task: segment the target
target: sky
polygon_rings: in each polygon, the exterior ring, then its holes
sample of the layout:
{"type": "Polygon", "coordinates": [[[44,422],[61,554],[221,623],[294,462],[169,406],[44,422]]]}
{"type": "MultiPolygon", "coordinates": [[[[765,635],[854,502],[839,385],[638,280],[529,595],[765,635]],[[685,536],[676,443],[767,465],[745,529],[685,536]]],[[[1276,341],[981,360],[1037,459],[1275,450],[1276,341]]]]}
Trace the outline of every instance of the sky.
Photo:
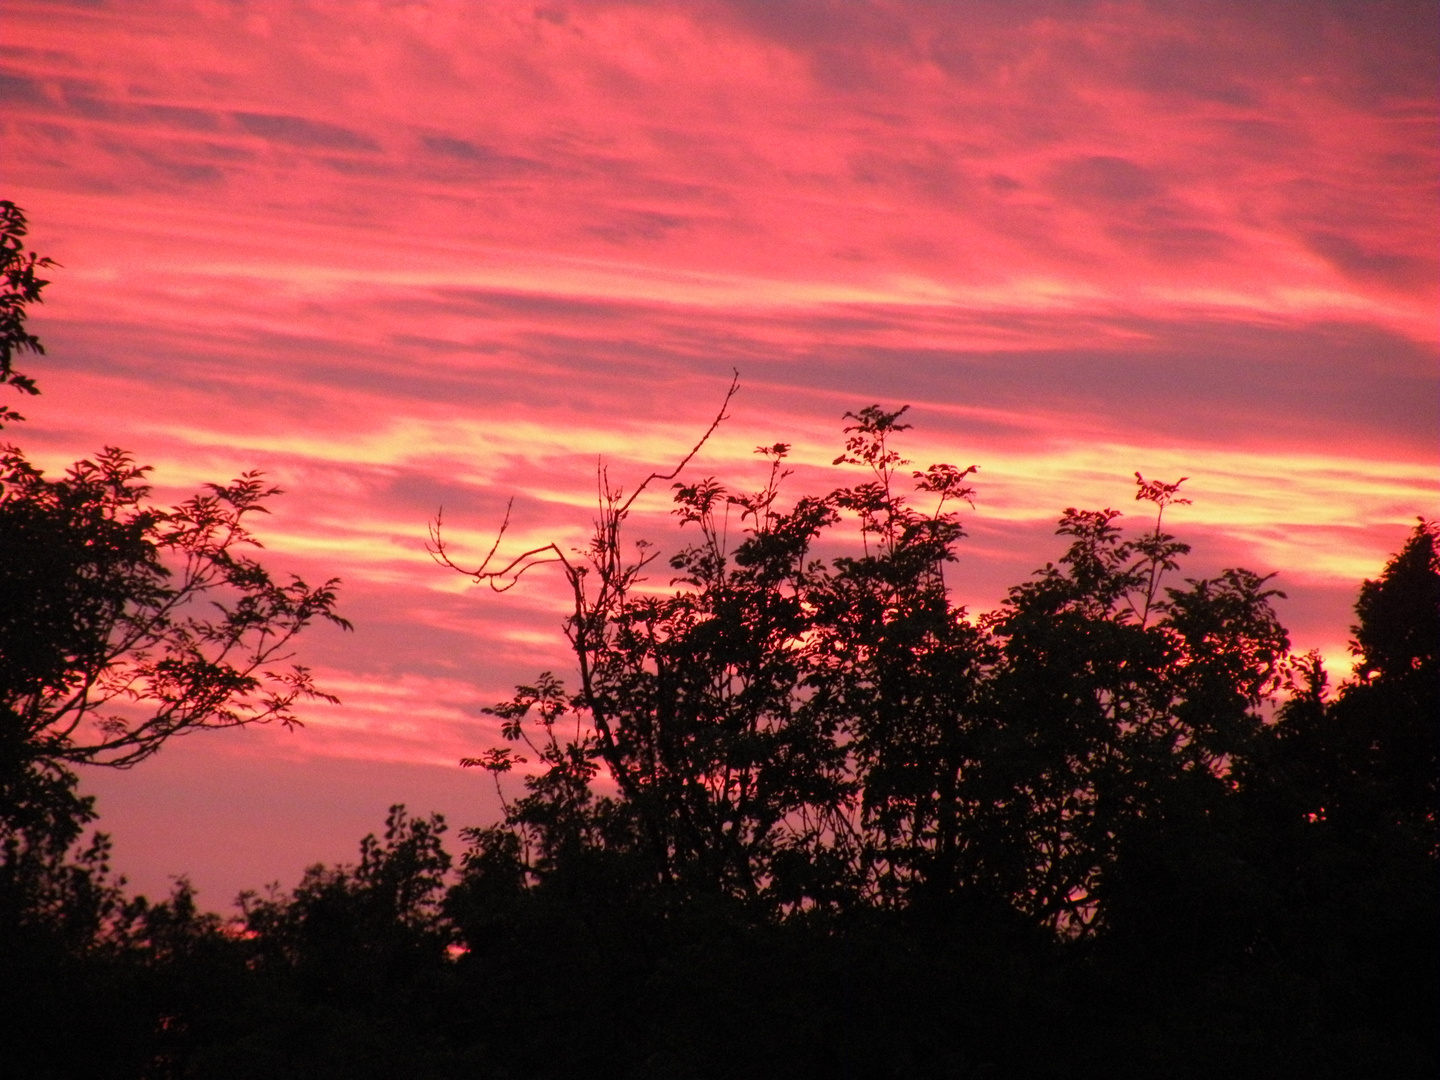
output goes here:
{"type": "MultiPolygon", "coordinates": [[[[1379,573],[1419,515],[1439,514],[1437,15],[1434,2],[910,2],[723,0],[617,3],[264,0],[8,1],[0,18],[0,193],[29,212],[32,247],[62,263],[32,323],[49,352],[26,367],[43,389],[6,434],[49,470],[113,444],[149,463],[162,502],[256,467],[286,491],[258,527],[267,566],[314,582],[337,575],[353,634],[317,626],[302,639],[298,656],[344,704],[306,708],[302,730],[260,728],[187,736],[130,772],[86,771],[121,871],[152,896],[186,873],[212,908],[317,861],[346,860],[396,800],[467,826],[495,819],[496,793],[456,761],[498,741],[483,708],[544,669],[566,674],[563,582],[540,571],[503,597],[476,589],[426,556],[426,526],[440,508],[459,556],[482,554],[513,497],[510,543],[582,544],[592,519],[597,461],[623,486],[679,459],[713,418],[735,370],[741,382],[727,419],[690,468],[746,489],[761,482],[755,445],[793,443],[795,494],[848,482],[835,458],[845,410],[910,404],[909,458],[980,466],[951,590],[976,613],[1063,549],[1053,524],[1065,507],[1135,509],[1133,473],[1185,483],[1191,502],[1167,519],[1194,550],[1183,572],[1278,571],[1279,609],[1297,649],[1319,648],[1341,676],[1357,583],[1379,573]]],[[[639,504],[631,535],[678,547],[663,491],[639,504]]]]}

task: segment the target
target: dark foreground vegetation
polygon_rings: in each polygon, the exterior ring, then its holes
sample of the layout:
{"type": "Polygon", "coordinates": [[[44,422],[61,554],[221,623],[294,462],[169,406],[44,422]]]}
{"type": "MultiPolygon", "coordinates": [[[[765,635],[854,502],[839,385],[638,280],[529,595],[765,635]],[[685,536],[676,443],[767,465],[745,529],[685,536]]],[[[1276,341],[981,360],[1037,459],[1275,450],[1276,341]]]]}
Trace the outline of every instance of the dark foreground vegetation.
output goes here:
{"type": "MultiPolygon", "coordinates": [[[[75,765],[132,765],[184,730],[290,718],[296,700],[320,693],[303,669],[271,674],[297,632],[334,613],[334,585],[278,584],[246,554],[244,520],[270,494],[253,475],[165,511],[150,505],[141,472],[114,450],[51,481],[7,450],[0,501],[0,1073],[22,1077],[740,1078],[745,1077],[1431,1077],[1437,1068],[1436,819],[1440,533],[1423,520],[1356,604],[1357,675],[1332,690],[1317,657],[1295,657],[1274,611],[1272,580],[1237,568],[1205,581],[1182,577],[1186,546],[1163,529],[1181,486],[1136,479],[1148,525],[1126,534],[1113,511],[1065,511],[1060,556],[981,617],[954,607],[944,581],[960,540],[969,469],[910,470],[897,449],[901,415],[872,407],[850,417],[842,459],[861,479],[826,494],[784,493],[786,446],[765,447],[770,481],[749,495],[668,474],[688,544],[665,564],[621,536],[633,494],[606,491],[588,552],[545,548],[465,572],[502,590],[541,561],[569,577],[576,605],[565,627],[577,663],[568,685],[547,672],[495,710],[507,742],[464,763],[491,774],[507,798],[505,819],[444,846],[446,823],[396,809],[351,865],[312,868],[293,891],[245,896],[231,918],[199,912],[186,885],[159,904],[128,896],[110,872],[75,765]]],[[[29,390],[13,359],[39,346],[22,325],[43,265],[22,250],[23,217],[6,208],[3,379],[29,390]]]]}

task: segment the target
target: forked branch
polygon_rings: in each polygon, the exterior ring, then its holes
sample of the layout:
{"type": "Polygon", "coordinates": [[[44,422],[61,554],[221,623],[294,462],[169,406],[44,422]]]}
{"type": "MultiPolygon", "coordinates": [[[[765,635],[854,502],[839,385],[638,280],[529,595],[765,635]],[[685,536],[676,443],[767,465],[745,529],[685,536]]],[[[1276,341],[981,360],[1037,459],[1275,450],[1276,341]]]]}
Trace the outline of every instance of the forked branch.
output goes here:
{"type": "Polygon", "coordinates": [[[524,574],[535,566],[558,562],[570,569],[570,564],[561,550],[553,542],[521,553],[499,568],[490,569],[509,526],[513,497],[509,502],[495,539],[480,565],[473,570],[454,562],[443,538],[443,506],[428,528],[429,538],[426,549],[434,561],[477,582],[487,584],[496,592],[505,592],[514,586],[524,574]],[[547,552],[551,553],[550,557],[543,557],[547,552]]]}
{"type": "MultiPolygon", "coordinates": [[[[509,501],[495,538],[481,563],[473,569],[457,563],[451,556],[443,534],[443,506],[429,525],[427,551],[438,564],[470,578],[477,584],[488,584],[495,592],[504,592],[514,587],[525,573],[537,566],[553,563],[562,563],[572,584],[577,586],[582,570],[574,565],[556,543],[552,542],[527,550],[492,568],[509,526],[514,498],[509,501]]],[[[654,482],[674,479],[698,453],[728,415],[726,410],[739,388],[738,371],[733,371],[731,382],[720,407],[710,425],[674,468],[667,472],[655,471],[648,475],[622,503],[620,490],[610,490],[603,468],[599,474],[599,498],[601,518],[596,524],[596,535],[600,547],[614,554],[618,543],[618,527],[637,498],[654,482]]]]}
{"type": "Polygon", "coordinates": [[[732,381],[717,413],[709,426],[691,449],[669,473],[653,472],[643,480],[626,501],[613,511],[618,517],[623,517],[638,496],[655,480],[673,480],[698,453],[721,423],[728,418],[726,411],[730,402],[738,391],[739,385],[738,369],[732,369],[732,381]]]}

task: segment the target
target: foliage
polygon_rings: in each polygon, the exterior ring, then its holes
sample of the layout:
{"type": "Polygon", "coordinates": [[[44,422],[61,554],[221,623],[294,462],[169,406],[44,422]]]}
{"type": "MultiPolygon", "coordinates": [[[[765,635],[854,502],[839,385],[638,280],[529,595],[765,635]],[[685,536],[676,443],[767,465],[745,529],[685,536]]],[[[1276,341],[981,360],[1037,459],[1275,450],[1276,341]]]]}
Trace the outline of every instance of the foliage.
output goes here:
{"type": "Polygon", "coordinates": [[[0,570],[0,715],[7,761],[51,770],[76,763],[127,767],[154,753],[169,738],[184,731],[274,720],[293,725],[296,701],[332,697],[317,690],[304,666],[277,671],[298,632],[317,618],[348,626],[334,611],[336,580],[311,588],[298,578],[280,584],[243,549],[257,546],[246,519],[265,510],[264,501],[277,493],[252,472],[166,510],[148,504],[144,468],[115,448],[74,465],[62,479],[48,480],[14,447],[0,453],[0,543],[7,554],[0,570]]]}
{"type": "MultiPolygon", "coordinates": [[[[9,385],[26,394],[33,395],[39,392],[33,379],[14,369],[14,359],[25,352],[43,354],[44,349],[38,338],[26,329],[27,308],[30,304],[41,302],[41,294],[48,281],[39,277],[37,272],[56,266],[52,260],[25,250],[24,239],[28,231],[25,213],[12,202],[0,199],[0,385],[9,385]]],[[[0,427],[6,422],[24,418],[6,406],[0,406],[0,427]]]]}
{"type": "Polygon", "coordinates": [[[1286,705],[1276,732],[1286,753],[1306,816],[1326,828],[1366,836],[1371,845],[1382,837],[1409,843],[1437,857],[1437,775],[1440,771],[1436,717],[1440,715],[1440,664],[1437,660],[1440,620],[1440,526],[1423,518],[1379,579],[1362,583],[1351,649],[1358,661],[1355,678],[1341,686],[1333,700],[1327,698],[1328,677],[1316,655],[1305,659],[1295,697],[1286,705]]]}
{"type": "MultiPolygon", "coordinates": [[[[1165,525],[1183,484],[1135,478],[1154,520],[1128,533],[1117,511],[1066,509],[1057,526],[1065,551],[979,617],[954,604],[948,586],[976,470],[939,463],[917,471],[899,452],[905,412],[873,406],[848,414],[838,465],[861,470],[856,482],[787,500],[789,445],[760,446],[766,480],[752,493],[680,477],[726,411],[674,470],[652,473],[627,495],[600,473],[601,511],[587,550],[542,547],[501,559],[505,526],[472,578],[503,592],[539,564],[558,563],[574,595],[565,629],[577,663],[576,690],[548,671],[493,708],[503,742],[461,762],[490,773],[504,802],[504,820],[466,830],[458,866],[444,846],[445,821],[392,807],[382,837],[366,836],[356,864],[311,867],[294,889],[243,894],[231,920],[201,912],[185,880],[160,904],[126,895],[75,775],[78,764],[134,765],[183,731],[273,720],[293,724],[295,703],[320,694],[302,667],[276,673],[296,634],[316,618],[336,622],[334,584],[278,583],[250,556],[249,520],[273,493],[252,473],[165,510],[150,504],[144,469],[114,449],[48,480],[12,447],[0,459],[0,1043],[12,1068],[30,1077],[983,1077],[1431,1076],[1436,1066],[1436,721],[1440,714],[1440,529],[1425,520],[1356,603],[1356,675],[1332,690],[1319,656],[1291,657],[1270,577],[1234,567],[1208,579],[1178,577],[1188,549],[1165,525]],[[645,581],[660,553],[623,535],[635,499],[655,482],[672,482],[676,518],[690,539],[669,560],[669,588],[645,581]]],[[[24,216],[4,202],[4,380],[33,393],[11,358],[41,348],[23,324],[49,262],[23,250],[24,216]]],[[[455,569],[436,521],[433,554],[455,569]]]]}
{"type": "Polygon", "coordinates": [[[851,415],[842,463],[867,470],[861,482],[784,504],[786,444],[759,447],[769,475],[759,492],[736,495],[711,478],[674,484],[677,519],[699,535],[674,555],[668,593],[643,581],[653,548],[625,558],[621,530],[632,499],[606,485],[595,537],[579,558],[551,547],[471,574],[502,591],[542,560],[561,564],[577,601],[567,628],[581,678],[573,694],[550,672],[493,710],[509,743],[465,760],[504,785],[520,766],[525,790],[499,825],[464,831],[470,845],[446,910],[467,950],[456,972],[521,1075],[880,1075],[989,1075],[1121,1075],[1422,1076],[1435,1064],[1435,628],[1440,608],[1435,526],[1424,521],[1379,580],[1363,585],[1354,630],[1359,673],[1330,697],[1318,659],[1291,657],[1271,577],[1233,567],[1211,578],[1179,578],[1187,546],[1165,529],[1182,485],[1136,478],[1136,499],[1154,507],[1149,525],[1127,536],[1115,511],[1066,510],[1057,527],[1067,550],[978,619],[951,604],[944,576],[964,532],[953,508],[970,496],[971,469],[908,470],[895,445],[903,413],[872,407],[851,415]],[[576,1039],[563,1048],[516,1034],[541,1009],[576,1039]],[[599,1022],[557,989],[628,1003],[599,1022]],[[826,991],[883,986],[858,1014],[826,991]],[[1050,1039],[1021,1045],[1006,1034],[1039,1028],[1050,1039]],[[728,548],[726,512],[740,516],[741,536],[728,548]]]}
{"type": "MultiPolygon", "coordinates": [[[[1434,526],[1424,522],[1357,605],[1358,675],[1331,693],[1315,660],[1289,657],[1269,578],[1235,569],[1205,580],[1178,578],[1186,548],[1164,526],[1179,487],[1136,479],[1155,516],[1128,536],[1114,511],[1066,511],[1058,525],[1065,551],[978,619],[950,603],[944,575],[964,531],[951,509],[968,495],[969,470],[911,470],[893,445],[901,414],[872,409],[853,415],[846,454],[866,470],[859,483],[782,503],[787,446],[762,447],[768,479],[758,492],[732,495],[711,479],[675,482],[677,520],[695,539],[675,553],[669,591],[642,583],[649,548],[626,563],[599,545],[578,573],[590,683],[573,692],[548,672],[493,709],[504,741],[464,763],[489,772],[505,798],[504,821],[461,831],[466,847],[453,868],[441,818],[412,818],[393,806],[383,836],[364,839],[356,865],[311,868],[294,890],[246,895],[229,924],[199,914],[185,889],[161,905],[127,902],[98,866],[76,897],[109,897],[106,916],[45,955],[73,958],[37,984],[86,1003],[119,1050],[109,1071],[52,1038],[71,1075],[425,1077],[1108,1076],[1424,1077],[1434,1071],[1435,854],[1406,755],[1434,745],[1433,666],[1434,526]],[[727,548],[726,506],[745,526],[727,548]],[[610,774],[612,756],[626,770],[631,793],[610,774]]],[[[65,900],[79,916],[97,910],[92,900],[65,900]]]]}
{"type": "MultiPolygon", "coordinates": [[[[151,504],[144,469],[114,447],[49,480],[15,446],[0,446],[0,971],[0,1040],[7,1062],[29,1077],[169,1075],[165,1046],[178,1031],[190,984],[232,977],[221,919],[198,911],[185,881],[161,904],[130,897],[108,867],[110,843],[104,834],[84,835],[95,818],[93,799],[79,794],[76,765],[131,766],[156,752],[170,737],[194,730],[269,721],[298,724],[293,707],[303,699],[336,700],[315,687],[305,667],[282,668],[297,634],[317,618],[349,627],[335,612],[335,579],[313,589],[297,578],[278,583],[245,549],[258,546],[247,522],[277,492],[252,472],[166,509],[151,504]],[[74,1017],[85,1017],[92,1039],[74,1038],[74,1017]]],[[[38,274],[55,263],[25,250],[26,217],[12,202],[0,201],[0,381],[33,396],[35,381],[14,367],[18,356],[45,352],[25,320],[47,284],[38,274]]],[[[12,410],[0,407],[0,422],[22,419],[12,410]]]]}
{"type": "MultiPolygon", "coordinates": [[[[546,812],[566,817],[580,836],[586,814],[631,816],[632,830],[608,828],[618,844],[637,836],[657,881],[686,895],[725,895],[772,913],[947,901],[963,892],[986,896],[1066,934],[1086,934],[1103,919],[1105,877],[1129,824],[1160,812],[1170,798],[1221,799],[1231,790],[1230,767],[1261,731],[1261,713],[1277,690],[1288,641],[1273,612],[1267,579],[1243,570],[1166,586],[1188,548],[1163,529],[1163,515],[1181,486],[1137,478],[1137,497],[1155,506],[1154,526],[1134,539],[1123,538],[1115,511],[1066,511],[1057,531],[1071,541],[1067,552],[980,620],[951,604],[944,575],[965,532],[955,507],[971,499],[974,470],[942,463],[912,471],[895,446],[903,414],[873,406],[848,416],[845,451],[834,462],[866,470],[861,482],[781,504],[786,444],[758,448],[769,465],[766,486],[752,494],[732,494],[712,478],[674,485],[677,518],[700,535],[671,559],[676,588],[664,595],[642,585],[651,550],[624,559],[620,531],[632,499],[610,489],[583,563],[553,548],[528,553],[498,572],[483,566],[472,576],[505,589],[540,558],[562,563],[577,601],[566,628],[579,663],[581,690],[571,698],[550,674],[498,710],[507,740],[527,738],[525,720],[535,706],[546,743],[526,784],[531,793],[510,819],[542,874],[559,842],[540,822],[546,812]],[[602,765],[618,786],[621,800],[591,807],[586,784],[602,765]],[[852,528],[859,550],[825,560],[810,556],[817,544],[833,549],[852,528]],[[721,515],[734,508],[743,534],[731,551],[721,515]],[[574,739],[556,737],[561,717],[574,724],[574,739]]],[[[521,759],[495,748],[468,762],[500,775],[521,759]]]]}
{"type": "MultiPolygon", "coordinates": [[[[190,730],[275,720],[293,725],[297,700],[334,698],[317,690],[304,666],[277,671],[296,635],[316,618],[349,628],[335,612],[335,578],[313,589],[298,578],[279,583],[244,549],[259,546],[246,521],[278,493],[253,472],[166,509],[149,504],[144,468],[116,447],[73,465],[62,479],[48,479],[15,446],[0,446],[0,704],[0,819],[15,824],[25,805],[61,807],[75,821],[89,813],[74,802],[67,768],[78,763],[128,767],[154,753],[169,737],[190,730]]],[[[38,393],[33,380],[13,369],[15,356],[44,349],[25,325],[28,306],[37,302],[46,283],[35,272],[55,264],[24,249],[26,215],[10,201],[0,202],[0,378],[27,393],[38,393]]]]}

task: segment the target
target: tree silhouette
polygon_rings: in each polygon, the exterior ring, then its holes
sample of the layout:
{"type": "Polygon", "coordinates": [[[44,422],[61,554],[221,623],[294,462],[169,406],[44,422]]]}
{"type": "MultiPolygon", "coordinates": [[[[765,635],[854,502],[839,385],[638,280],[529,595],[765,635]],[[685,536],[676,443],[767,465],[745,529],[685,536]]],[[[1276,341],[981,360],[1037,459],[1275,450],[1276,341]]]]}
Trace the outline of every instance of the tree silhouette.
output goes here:
{"type": "Polygon", "coordinates": [[[48,480],[13,448],[0,456],[0,539],[7,556],[0,568],[0,699],[11,753],[47,767],[74,764],[133,766],[181,731],[275,720],[293,725],[295,702],[309,698],[336,699],[316,689],[307,669],[272,670],[287,657],[294,637],[316,618],[348,626],[334,611],[336,580],[311,588],[298,578],[279,584],[243,549],[258,546],[245,521],[277,493],[252,472],[166,510],[147,504],[146,471],[114,448],[72,467],[63,479],[48,480]]]}
{"type": "Polygon", "coordinates": [[[1278,729],[1287,766],[1299,777],[1308,816],[1332,828],[1354,830],[1372,837],[1402,832],[1433,858],[1437,852],[1437,744],[1440,740],[1440,662],[1436,662],[1440,628],[1440,535],[1435,522],[1422,519],[1379,579],[1363,583],[1358,597],[1351,649],[1358,661],[1354,678],[1342,685],[1333,700],[1326,700],[1328,678],[1317,656],[1308,657],[1296,698],[1286,706],[1278,729]]]}
{"type": "MultiPolygon", "coordinates": [[[[469,575],[503,590],[541,559],[563,563],[578,601],[566,628],[582,675],[573,697],[550,675],[497,710],[507,740],[527,739],[527,722],[540,725],[544,744],[530,743],[540,767],[510,817],[543,867],[554,859],[560,820],[577,836],[609,835],[583,826],[588,814],[633,815],[634,829],[611,834],[645,837],[656,880],[690,894],[726,895],[776,912],[874,904],[947,903],[962,894],[988,897],[1064,934],[1086,934],[1103,920],[1106,876],[1132,823],[1231,794],[1231,763],[1248,753],[1279,680],[1288,642],[1271,606],[1267,578],[1240,569],[1178,587],[1164,584],[1188,549],[1162,527],[1180,486],[1137,478],[1137,496],[1157,510],[1151,530],[1126,540],[1112,511],[1067,511],[1059,526],[1070,550],[981,620],[951,604],[943,570],[965,533],[954,507],[970,499],[974,471],[942,463],[914,471],[895,447],[903,413],[873,406],[847,416],[845,451],[834,462],[866,470],[862,482],[782,504],[786,444],[758,448],[771,467],[764,488],[734,495],[712,478],[674,484],[677,518],[700,535],[669,560],[678,575],[667,595],[639,586],[656,553],[645,544],[626,562],[620,529],[630,502],[609,490],[583,566],[552,547],[523,554],[495,571],[488,561],[469,575]],[[602,765],[616,778],[621,801],[592,802],[587,784],[602,765]],[[819,541],[834,545],[853,528],[859,550],[823,561],[809,555],[819,541]],[[739,516],[742,538],[729,550],[722,515],[739,516]]],[[[497,747],[465,763],[504,773],[520,760],[497,747]]]]}
{"type": "MultiPolygon", "coordinates": [[[[99,833],[86,845],[82,834],[95,817],[93,799],[79,794],[76,765],[129,767],[156,752],[169,738],[187,731],[269,721],[298,723],[293,706],[306,699],[336,700],[316,688],[304,666],[283,667],[297,634],[318,619],[349,627],[335,611],[335,579],[313,588],[298,578],[277,582],[246,549],[259,546],[247,525],[277,491],[252,472],[165,509],[150,502],[145,469],[115,447],[74,465],[61,478],[46,478],[16,446],[0,445],[0,966],[4,971],[0,1037],[29,1075],[139,1075],[161,1007],[176,1008],[174,988],[147,982],[151,968],[182,978],[186,949],[213,946],[220,920],[198,914],[183,881],[170,901],[155,905],[127,896],[108,866],[109,839],[99,833]],[[66,1031],[77,1010],[114,1038],[87,1048],[66,1031]]],[[[55,263],[24,250],[25,216],[12,202],[0,204],[0,381],[31,395],[39,392],[33,379],[13,367],[17,356],[45,351],[25,322],[47,283],[37,273],[55,263]]],[[[0,410],[0,422],[21,419],[9,408],[0,410]]]]}
{"type": "MultiPolygon", "coordinates": [[[[10,385],[23,393],[33,395],[39,392],[32,378],[16,370],[13,365],[15,357],[27,352],[43,355],[44,349],[38,338],[25,328],[29,304],[41,302],[41,294],[48,281],[39,277],[37,271],[55,267],[54,261],[25,250],[24,239],[28,231],[25,213],[12,202],[0,199],[0,385],[10,385]]],[[[24,418],[7,406],[0,406],[0,424],[24,418]]]]}
{"type": "MultiPolygon", "coordinates": [[[[1436,737],[1440,703],[1440,530],[1425,520],[1356,602],[1355,675],[1332,690],[1318,656],[1292,657],[1270,577],[1234,567],[1207,579],[1182,577],[1188,546],[1168,530],[1184,483],[1134,477],[1148,520],[1131,531],[1114,509],[1067,509],[1057,523],[1062,551],[986,614],[966,612],[949,591],[977,469],[939,463],[917,470],[902,454],[906,412],[873,405],[845,415],[836,468],[859,470],[831,489],[791,495],[790,445],[764,445],[758,491],[682,475],[727,413],[735,382],[711,426],[674,469],[653,472],[627,494],[600,471],[600,508],[588,547],[502,552],[508,516],[480,566],[462,570],[433,526],[435,559],[502,593],[543,563],[564,572],[574,604],[563,627],[577,662],[571,685],[547,671],[492,708],[501,740],[461,762],[492,774],[505,816],[465,830],[458,861],[444,848],[445,821],[394,808],[354,864],[310,867],[296,888],[244,894],[231,920],[200,912],[185,881],[160,904],[129,896],[107,865],[108,840],[80,841],[95,808],[77,789],[78,764],[135,765],[182,731],[295,719],[294,706],[319,693],[303,668],[277,671],[298,633],[317,619],[336,623],[334,583],[276,582],[250,554],[252,518],[276,492],[251,473],[167,509],[151,503],[143,469],[114,449],[48,479],[11,447],[0,458],[0,1047],[23,1075],[147,1077],[839,1077],[1428,1077],[1436,1067],[1436,737]],[[626,533],[638,495],[668,481],[682,541],[670,556],[626,533]]],[[[23,214],[8,208],[9,353],[40,350],[23,323],[46,261],[23,251],[23,214]]]]}
{"type": "Polygon", "coordinates": [[[503,562],[498,541],[473,578],[503,591],[541,560],[561,562],[578,597],[567,631],[583,676],[575,693],[549,672],[494,709],[505,743],[463,761],[505,784],[522,768],[524,796],[507,801],[504,822],[462,832],[469,844],[447,911],[468,949],[457,968],[511,1038],[523,1015],[549,1008],[590,1056],[519,1039],[513,1060],[559,1071],[624,1076],[639,1067],[716,1075],[969,1075],[989,1060],[1015,1075],[1423,1075],[1436,1059],[1429,1012],[1435,1001],[1434,868],[1434,526],[1424,523],[1378,581],[1363,586],[1355,631],[1361,673],[1330,701],[1314,662],[1290,656],[1272,577],[1233,567],[1210,578],[1181,577],[1188,547],[1167,529],[1183,485],[1135,476],[1135,499],[1154,508],[1148,525],[1126,533],[1117,511],[1067,509],[1057,526],[1066,550],[978,618],[952,603],[945,578],[965,533],[955,508],[971,497],[972,468],[911,468],[898,449],[904,412],[873,406],[850,414],[837,464],[866,470],[858,483],[787,499],[786,444],[759,447],[768,475],[759,491],[735,494],[713,478],[672,479],[677,521],[694,537],[672,556],[670,589],[643,580],[658,549],[624,540],[624,497],[608,489],[584,564],[550,546],[503,562]],[[555,990],[578,984],[630,1006],[610,1029],[556,1003],[555,990]],[[837,985],[878,987],[854,1013],[826,992],[837,985]],[[724,1042],[712,1033],[744,1015],[746,1038],[724,1042]],[[1051,1034],[1044,1047],[1011,1037],[1039,1026],[1051,1034]],[[507,979],[504,998],[477,989],[489,978],[507,979]],[[605,771],[616,777],[613,795],[591,789],[605,771]],[[844,1041],[861,1030],[871,1057],[844,1041]],[[701,985],[705,1004],[681,1007],[701,985]]]}
{"type": "MultiPolygon", "coordinates": [[[[315,687],[305,667],[278,670],[297,634],[317,618],[349,628],[335,612],[335,578],[313,589],[298,578],[278,583],[245,549],[259,546],[246,521],[279,492],[251,472],[166,510],[148,503],[147,469],[116,448],[73,465],[61,479],[47,479],[15,446],[0,446],[0,704],[0,818],[8,820],[29,801],[59,798],[72,764],[128,767],[154,753],[169,738],[184,731],[274,720],[295,724],[294,704],[306,699],[336,700],[315,687]]],[[[13,358],[23,352],[43,353],[43,345],[25,326],[28,309],[46,284],[35,272],[54,263],[24,250],[26,216],[11,202],[0,202],[0,377],[26,393],[38,393],[34,380],[14,370],[13,358]]]]}

